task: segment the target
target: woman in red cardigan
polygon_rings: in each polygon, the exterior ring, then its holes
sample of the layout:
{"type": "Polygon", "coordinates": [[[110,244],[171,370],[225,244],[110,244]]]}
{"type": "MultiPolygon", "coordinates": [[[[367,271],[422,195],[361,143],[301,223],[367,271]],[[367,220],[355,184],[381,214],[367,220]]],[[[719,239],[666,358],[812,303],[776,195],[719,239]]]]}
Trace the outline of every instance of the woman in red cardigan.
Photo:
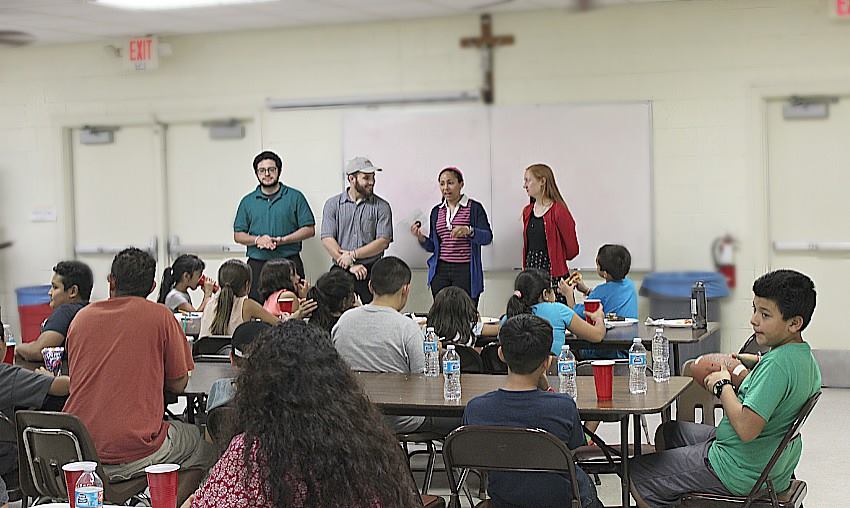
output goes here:
{"type": "Polygon", "coordinates": [[[576,235],[575,222],[557,186],[552,169],[545,164],[533,164],[526,169],[524,175],[524,187],[530,199],[530,204],[524,207],[522,214],[523,222],[523,268],[538,268],[549,272],[552,279],[553,287],[556,287],[561,278],[567,276],[569,271],[567,261],[575,258],[579,252],[579,246],[576,235]]]}

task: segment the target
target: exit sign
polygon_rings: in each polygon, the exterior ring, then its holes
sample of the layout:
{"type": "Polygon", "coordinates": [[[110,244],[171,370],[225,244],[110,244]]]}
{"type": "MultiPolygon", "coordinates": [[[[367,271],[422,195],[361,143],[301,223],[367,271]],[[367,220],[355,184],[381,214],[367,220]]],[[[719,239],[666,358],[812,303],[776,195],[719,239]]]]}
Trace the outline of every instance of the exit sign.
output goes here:
{"type": "Polygon", "coordinates": [[[850,19],[850,0],[829,0],[830,8],[830,14],[833,18],[842,19],[850,19]]]}
{"type": "Polygon", "coordinates": [[[158,38],[154,36],[131,38],[125,47],[125,60],[129,68],[136,71],[144,71],[157,69],[159,60],[159,47],[158,38]]]}

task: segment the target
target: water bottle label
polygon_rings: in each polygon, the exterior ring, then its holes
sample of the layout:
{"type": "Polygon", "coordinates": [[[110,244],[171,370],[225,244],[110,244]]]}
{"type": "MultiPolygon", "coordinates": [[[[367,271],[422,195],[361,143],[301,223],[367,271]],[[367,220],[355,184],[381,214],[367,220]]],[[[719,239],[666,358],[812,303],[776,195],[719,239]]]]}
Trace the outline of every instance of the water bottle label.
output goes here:
{"type": "Polygon", "coordinates": [[[629,366],[646,366],[646,354],[642,353],[629,353],[629,366]]]}
{"type": "Polygon", "coordinates": [[[561,375],[569,375],[575,373],[575,361],[558,361],[558,373],[561,375]]]}
{"type": "Polygon", "coordinates": [[[102,488],[92,487],[86,488],[77,488],[75,491],[75,506],[82,508],[101,508],[103,505],[103,492],[102,488]]]}
{"type": "Polygon", "coordinates": [[[433,342],[425,341],[423,347],[425,353],[433,353],[438,351],[437,343],[433,342]]]}
{"type": "Polygon", "coordinates": [[[443,368],[444,374],[460,374],[460,362],[456,360],[452,360],[450,361],[445,361],[443,364],[443,368]]]}
{"type": "Polygon", "coordinates": [[[691,298],[691,315],[694,316],[697,314],[697,299],[695,298],[691,298]]]}

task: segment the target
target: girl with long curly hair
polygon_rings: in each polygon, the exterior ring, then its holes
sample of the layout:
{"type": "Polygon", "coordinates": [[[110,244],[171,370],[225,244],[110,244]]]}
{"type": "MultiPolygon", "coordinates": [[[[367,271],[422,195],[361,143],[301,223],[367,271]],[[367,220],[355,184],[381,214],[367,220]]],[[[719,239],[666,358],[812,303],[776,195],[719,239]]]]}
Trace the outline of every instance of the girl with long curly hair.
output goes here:
{"type": "Polygon", "coordinates": [[[335,350],[327,333],[300,320],[289,320],[273,328],[255,343],[237,379],[236,409],[239,428],[244,432],[234,437],[225,453],[211,471],[207,481],[184,506],[196,508],[275,507],[310,508],[388,508],[421,506],[421,501],[395,437],[385,425],[381,415],[364,394],[350,369],[335,350]]]}

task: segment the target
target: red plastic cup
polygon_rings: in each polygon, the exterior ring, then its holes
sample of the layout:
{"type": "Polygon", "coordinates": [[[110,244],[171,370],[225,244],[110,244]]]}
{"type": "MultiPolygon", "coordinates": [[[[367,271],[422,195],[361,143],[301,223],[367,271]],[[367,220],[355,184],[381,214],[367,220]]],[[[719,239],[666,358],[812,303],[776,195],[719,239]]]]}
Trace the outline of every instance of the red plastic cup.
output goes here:
{"type": "MultiPolygon", "coordinates": [[[[202,274],[199,279],[198,285],[198,289],[204,290],[203,289],[203,288],[207,280],[205,274],[202,274]]],[[[220,289],[217,283],[213,283],[213,293],[217,292],[220,289]]]]}
{"type": "Polygon", "coordinates": [[[177,503],[178,471],[180,467],[178,464],[157,464],[145,468],[150,494],[151,504],[152,508],[176,508],[177,503]]]}
{"type": "Polygon", "coordinates": [[[592,362],[593,371],[596,391],[597,396],[597,400],[604,401],[612,400],[612,392],[613,372],[614,360],[597,360],[592,362]]]}
{"type": "Polygon", "coordinates": [[[6,349],[5,355],[2,363],[10,364],[14,364],[14,360],[15,344],[11,343],[12,344],[6,343],[6,349]]]}
{"type": "Polygon", "coordinates": [[[584,301],[585,311],[585,320],[591,324],[595,324],[594,319],[590,318],[588,314],[596,311],[600,308],[601,304],[601,300],[597,299],[589,299],[584,301]]]}
{"type": "Polygon", "coordinates": [[[78,480],[86,468],[96,467],[97,463],[84,461],[82,462],[74,462],[66,464],[62,466],[70,508],[75,508],[75,487],[78,480]]]}
{"type": "Polygon", "coordinates": [[[293,309],[294,303],[294,298],[290,297],[283,297],[278,299],[278,303],[279,309],[281,313],[291,314],[293,309]]]}

